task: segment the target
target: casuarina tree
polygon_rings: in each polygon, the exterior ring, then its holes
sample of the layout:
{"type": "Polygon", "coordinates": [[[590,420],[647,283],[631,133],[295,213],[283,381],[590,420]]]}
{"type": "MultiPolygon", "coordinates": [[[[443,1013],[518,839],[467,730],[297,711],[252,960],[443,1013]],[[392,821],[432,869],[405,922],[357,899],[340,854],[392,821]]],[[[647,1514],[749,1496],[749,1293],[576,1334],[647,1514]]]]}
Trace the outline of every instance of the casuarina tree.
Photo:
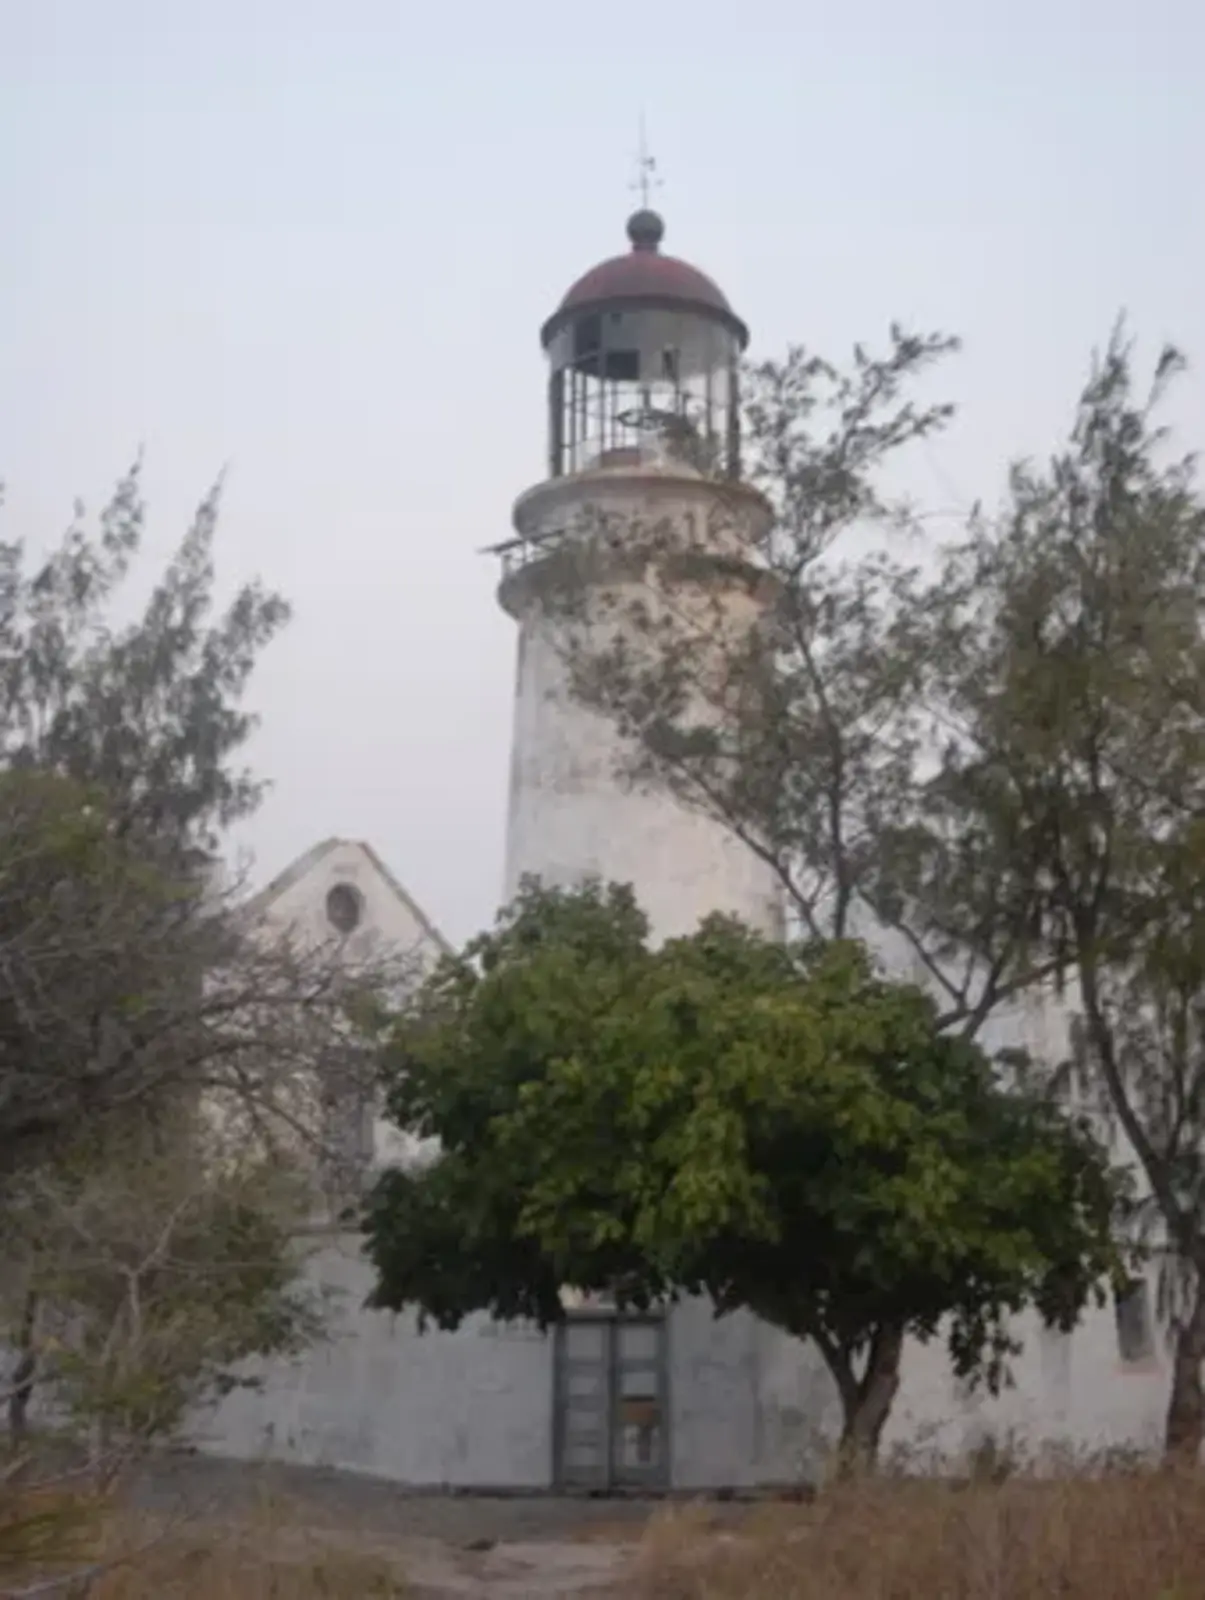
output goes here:
{"type": "Polygon", "coordinates": [[[243,701],[256,660],[288,617],[283,599],[254,582],[217,608],[213,551],[219,496],[209,495],[141,612],[123,624],[114,618],[141,545],[144,509],[138,468],[124,478],[92,533],[80,516],[51,553],[36,559],[19,543],[0,544],[0,1067],[0,1215],[7,1237],[0,1310],[21,1356],[9,1398],[20,1427],[36,1369],[63,1378],[63,1359],[38,1366],[46,1329],[62,1323],[127,1361],[161,1344],[119,1339],[138,1262],[147,1259],[137,1304],[163,1328],[201,1298],[217,1305],[242,1282],[244,1316],[208,1348],[177,1338],[197,1359],[171,1370],[171,1394],[192,1393],[192,1380],[268,1333],[271,1307],[281,1311],[301,1262],[286,1237],[306,1199],[285,1174],[322,1152],[333,1073],[344,1072],[346,1095],[360,1095],[363,1052],[351,1046],[373,974],[346,959],[346,952],[266,935],[246,915],[238,882],[220,888],[214,870],[224,831],[256,806],[263,788],[245,767],[245,744],[256,722],[243,701]],[[224,1244],[238,1235],[245,1243],[244,1275],[217,1289],[224,1244]],[[183,1269],[174,1280],[164,1256],[183,1269]]]}
{"type": "Polygon", "coordinates": [[[1162,1311],[1172,1338],[1173,1374],[1166,1430],[1168,1451],[1195,1461],[1205,1438],[1205,1035],[1205,832],[1205,511],[1191,458],[1175,453],[1159,410],[1183,362],[1165,349],[1146,388],[1136,374],[1134,349],[1119,329],[1101,355],[1078,402],[1067,442],[1048,462],[1017,467],[1001,514],[977,521],[942,573],[940,620],[930,637],[940,679],[946,741],[931,792],[934,826],[916,848],[914,896],[968,945],[975,936],[975,916],[956,877],[939,869],[940,858],[990,860],[1001,905],[1030,908],[1014,921],[1014,946],[1057,970],[1074,1021],[1070,1087],[1104,1115],[1142,1175],[1146,1199],[1133,1221],[1161,1263],[1162,1311]]]}

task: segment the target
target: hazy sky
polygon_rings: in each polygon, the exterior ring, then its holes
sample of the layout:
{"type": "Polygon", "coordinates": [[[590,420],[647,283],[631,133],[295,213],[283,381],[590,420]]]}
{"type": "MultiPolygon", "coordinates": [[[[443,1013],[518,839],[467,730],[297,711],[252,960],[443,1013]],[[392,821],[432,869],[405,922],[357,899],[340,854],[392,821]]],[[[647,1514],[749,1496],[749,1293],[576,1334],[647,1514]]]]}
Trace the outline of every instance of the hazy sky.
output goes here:
{"type": "MultiPolygon", "coordinates": [[[[463,938],[491,917],[500,886],[512,683],[512,626],[494,604],[495,570],[479,548],[507,537],[512,499],[543,472],[543,372],[536,330],[578,273],[622,247],[640,105],[665,181],[666,246],[719,280],[766,355],[800,340],[830,353],[879,336],[891,318],[964,336],[945,387],[963,408],[957,428],[915,461],[914,485],[937,507],[995,493],[1006,457],[1050,446],[1065,418],[1091,352],[1124,306],[1144,344],[1172,336],[1205,363],[1205,9],[1198,0],[849,1],[845,4],[646,0],[644,5],[422,4],[382,0],[0,0],[0,475],[9,485],[4,530],[41,543],[62,528],[76,494],[95,507],[140,445],[146,446],[153,557],[166,556],[207,484],[229,465],[220,554],[224,583],[258,572],[290,595],[297,620],[265,661],[253,694],[264,723],[252,754],[275,788],[247,836],[264,877],[330,833],[370,839],[448,936],[463,938]]],[[[1194,375],[1177,407],[1191,443],[1201,439],[1205,390],[1194,375]]]]}

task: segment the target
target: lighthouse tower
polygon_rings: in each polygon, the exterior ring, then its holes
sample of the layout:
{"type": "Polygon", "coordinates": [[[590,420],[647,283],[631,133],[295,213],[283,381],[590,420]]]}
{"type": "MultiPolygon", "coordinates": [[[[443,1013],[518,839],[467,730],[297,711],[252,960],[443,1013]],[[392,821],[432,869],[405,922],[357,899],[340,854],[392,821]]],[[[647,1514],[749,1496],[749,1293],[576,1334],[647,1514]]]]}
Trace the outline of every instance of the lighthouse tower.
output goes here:
{"type": "Polygon", "coordinates": [[[702,626],[746,626],[758,604],[753,553],[771,518],[767,502],[741,480],[739,364],[749,333],[715,283],[695,268],[662,252],[663,222],[644,208],[628,219],[629,250],[592,268],[571,287],[540,333],[548,362],[548,477],[521,495],[513,510],[516,537],[495,549],[504,563],[498,598],[519,628],[504,896],[509,903],[525,874],[562,887],[593,877],[632,885],[658,940],[692,931],[708,913],[723,911],[772,936],[781,930],[781,902],[772,871],[718,821],[659,787],[633,786],[624,773],[624,744],[612,722],[582,704],[570,691],[564,613],[556,598],[573,564],[580,605],[584,570],[586,609],[597,586],[598,613],[620,628],[635,596],[697,608],[702,626]],[[657,563],[623,549],[649,529],[659,529],[657,563]],[[605,526],[609,560],[572,561],[605,526]]]}

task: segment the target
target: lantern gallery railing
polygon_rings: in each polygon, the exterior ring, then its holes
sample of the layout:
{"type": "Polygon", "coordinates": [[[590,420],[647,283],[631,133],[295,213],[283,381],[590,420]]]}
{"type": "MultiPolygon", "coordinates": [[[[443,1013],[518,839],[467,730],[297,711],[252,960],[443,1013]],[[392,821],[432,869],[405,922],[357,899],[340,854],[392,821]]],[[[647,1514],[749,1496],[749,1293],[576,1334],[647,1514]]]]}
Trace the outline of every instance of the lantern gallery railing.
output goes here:
{"type": "Polygon", "coordinates": [[[485,548],[481,553],[499,557],[501,564],[502,576],[504,580],[533,561],[549,553],[565,536],[568,530],[564,528],[558,528],[530,538],[521,536],[485,548]]]}

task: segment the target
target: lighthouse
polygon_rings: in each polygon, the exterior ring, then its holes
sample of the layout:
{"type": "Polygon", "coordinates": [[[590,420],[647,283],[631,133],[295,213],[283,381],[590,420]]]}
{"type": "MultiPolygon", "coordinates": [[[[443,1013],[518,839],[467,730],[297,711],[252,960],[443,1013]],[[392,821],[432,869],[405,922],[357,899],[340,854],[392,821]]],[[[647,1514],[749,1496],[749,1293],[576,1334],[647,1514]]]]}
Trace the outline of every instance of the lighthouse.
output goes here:
{"type": "Polygon", "coordinates": [[[567,887],[591,878],[632,885],[656,941],[690,932],[711,912],[729,913],[772,937],[781,933],[781,898],[773,871],[721,821],[656,781],[632,782],[623,733],[573,692],[562,593],[571,572],[577,612],[621,629],[642,602],[694,611],[713,636],[751,625],[762,602],[756,581],[756,552],[770,525],[770,507],[741,476],[740,363],[749,333],[718,286],[700,270],[662,251],[663,220],[647,206],[629,217],[627,250],[593,267],[571,286],[540,332],[548,365],[546,478],[521,494],[513,509],[514,537],[493,548],[503,563],[498,601],[519,626],[504,888],[509,903],[528,874],[551,886],[567,887]],[[600,530],[605,530],[605,559],[599,557],[600,530]]]}

